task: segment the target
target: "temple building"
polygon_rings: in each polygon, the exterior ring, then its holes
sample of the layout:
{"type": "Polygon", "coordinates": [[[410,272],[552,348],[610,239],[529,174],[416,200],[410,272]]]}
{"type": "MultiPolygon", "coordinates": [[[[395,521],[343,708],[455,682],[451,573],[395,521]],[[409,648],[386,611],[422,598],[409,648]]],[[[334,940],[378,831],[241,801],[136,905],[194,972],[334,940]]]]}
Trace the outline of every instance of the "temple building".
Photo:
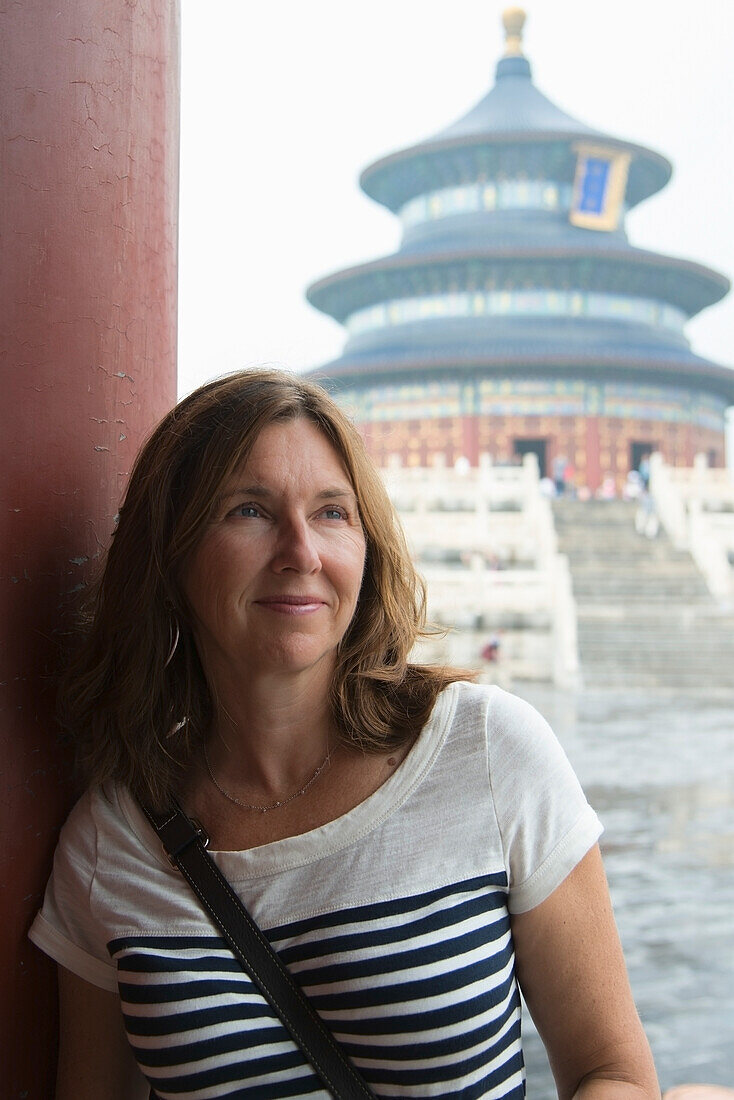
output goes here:
{"type": "Polygon", "coordinates": [[[550,475],[564,458],[577,485],[596,490],[605,478],[620,485],[644,455],[657,450],[668,464],[692,466],[694,455],[704,453],[713,467],[725,464],[725,410],[734,400],[734,370],[695,355],[685,335],[686,321],[727,294],[729,279],[699,264],[633,247],[625,233],[626,212],[664,187],[672,173],[670,162],[651,149],[596,131],[561,111],[536,88],[522,46],[523,11],[514,7],[503,14],[507,49],[497,65],[495,87],[461,119],[426,141],[378,160],[361,174],[362,190],[399,216],[404,233],[397,253],[330,275],[309,287],[308,301],[343,324],[348,336],[341,357],[312,372],[354,415],[377,463],[425,466],[435,463],[479,465],[481,454],[503,464],[534,451],[542,474],[550,475]]]}

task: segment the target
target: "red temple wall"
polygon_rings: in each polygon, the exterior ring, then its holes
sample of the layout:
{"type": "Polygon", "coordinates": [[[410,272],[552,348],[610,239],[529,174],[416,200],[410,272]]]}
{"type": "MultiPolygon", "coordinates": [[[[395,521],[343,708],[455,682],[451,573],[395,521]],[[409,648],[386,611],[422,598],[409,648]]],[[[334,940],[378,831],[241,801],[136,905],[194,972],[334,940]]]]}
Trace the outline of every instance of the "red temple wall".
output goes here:
{"type": "Polygon", "coordinates": [[[379,465],[387,465],[397,455],[403,465],[431,465],[437,455],[442,455],[449,466],[462,456],[477,466],[480,454],[489,454],[495,462],[510,462],[513,458],[515,440],[546,440],[546,473],[550,474],[554,457],[563,454],[574,468],[576,484],[596,491],[605,477],[612,477],[620,490],[630,470],[633,444],[645,444],[661,453],[666,462],[676,466],[692,466],[695,453],[706,453],[712,466],[724,466],[724,433],[691,423],[581,416],[456,416],[438,419],[369,421],[358,424],[371,454],[379,465]]]}

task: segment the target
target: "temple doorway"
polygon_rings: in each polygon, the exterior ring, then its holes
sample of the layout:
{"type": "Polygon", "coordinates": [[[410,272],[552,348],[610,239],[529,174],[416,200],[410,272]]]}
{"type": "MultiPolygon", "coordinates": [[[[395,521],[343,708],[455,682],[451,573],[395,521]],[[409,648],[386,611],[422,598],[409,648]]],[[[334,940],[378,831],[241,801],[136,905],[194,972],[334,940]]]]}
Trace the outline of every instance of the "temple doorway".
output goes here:
{"type": "Polygon", "coordinates": [[[659,448],[656,443],[651,441],[638,441],[630,443],[630,470],[640,470],[640,464],[645,455],[649,459],[650,455],[659,448]]]}
{"type": "Polygon", "coordinates": [[[539,474],[541,478],[547,476],[547,446],[548,440],[536,438],[534,439],[513,439],[513,452],[515,456],[524,457],[525,454],[534,453],[538,459],[539,474]]]}

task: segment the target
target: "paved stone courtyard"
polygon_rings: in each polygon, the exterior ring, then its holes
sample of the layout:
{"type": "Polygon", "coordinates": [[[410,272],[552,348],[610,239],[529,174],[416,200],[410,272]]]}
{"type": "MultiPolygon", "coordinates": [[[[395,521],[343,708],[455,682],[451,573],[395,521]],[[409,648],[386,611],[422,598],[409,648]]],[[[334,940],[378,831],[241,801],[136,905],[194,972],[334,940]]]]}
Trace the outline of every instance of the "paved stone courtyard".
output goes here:
{"type": "MultiPolygon", "coordinates": [[[[615,910],[637,1004],[653,1049],[663,1090],[692,1081],[734,1087],[734,711],[734,693],[709,699],[703,694],[610,690],[569,693],[548,687],[515,684],[515,692],[535,704],[554,727],[604,825],[602,844],[615,910]]],[[[525,1025],[529,1100],[554,1100],[556,1094],[541,1046],[529,1023],[525,1025]]]]}

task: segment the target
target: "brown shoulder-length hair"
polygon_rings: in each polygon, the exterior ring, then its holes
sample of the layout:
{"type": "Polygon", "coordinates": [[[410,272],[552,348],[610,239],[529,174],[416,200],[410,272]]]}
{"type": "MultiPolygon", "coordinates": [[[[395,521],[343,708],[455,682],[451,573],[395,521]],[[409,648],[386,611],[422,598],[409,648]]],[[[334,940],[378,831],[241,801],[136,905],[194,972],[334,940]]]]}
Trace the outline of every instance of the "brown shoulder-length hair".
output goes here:
{"type": "Polygon", "coordinates": [[[331,691],[333,714],[341,736],[368,751],[381,751],[404,743],[422,729],[440,690],[462,672],[408,664],[409,652],[425,628],[423,583],[415,570],[391,502],[354,425],[323,389],[285,371],[242,371],[208,383],[180,402],[160,423],[141,450],[134,466],[104,569],[88,603],[84,640],[61,686],[61,718],[77,741],[79,762],[87,783],[97,784],[116,779],[154,806],[165,806],[205,736],[213,715],[213,701],[199,659],[181,581],[187,563],[210,521],[221,486],[246,459],[259,433],[270,423],[304,417],[316,424],[340,456],[355,491],[366,540],[365,572],[355,614],[340,645],[331,691]],[[170,658],[177,623],[181,635],[170,658]]]}

